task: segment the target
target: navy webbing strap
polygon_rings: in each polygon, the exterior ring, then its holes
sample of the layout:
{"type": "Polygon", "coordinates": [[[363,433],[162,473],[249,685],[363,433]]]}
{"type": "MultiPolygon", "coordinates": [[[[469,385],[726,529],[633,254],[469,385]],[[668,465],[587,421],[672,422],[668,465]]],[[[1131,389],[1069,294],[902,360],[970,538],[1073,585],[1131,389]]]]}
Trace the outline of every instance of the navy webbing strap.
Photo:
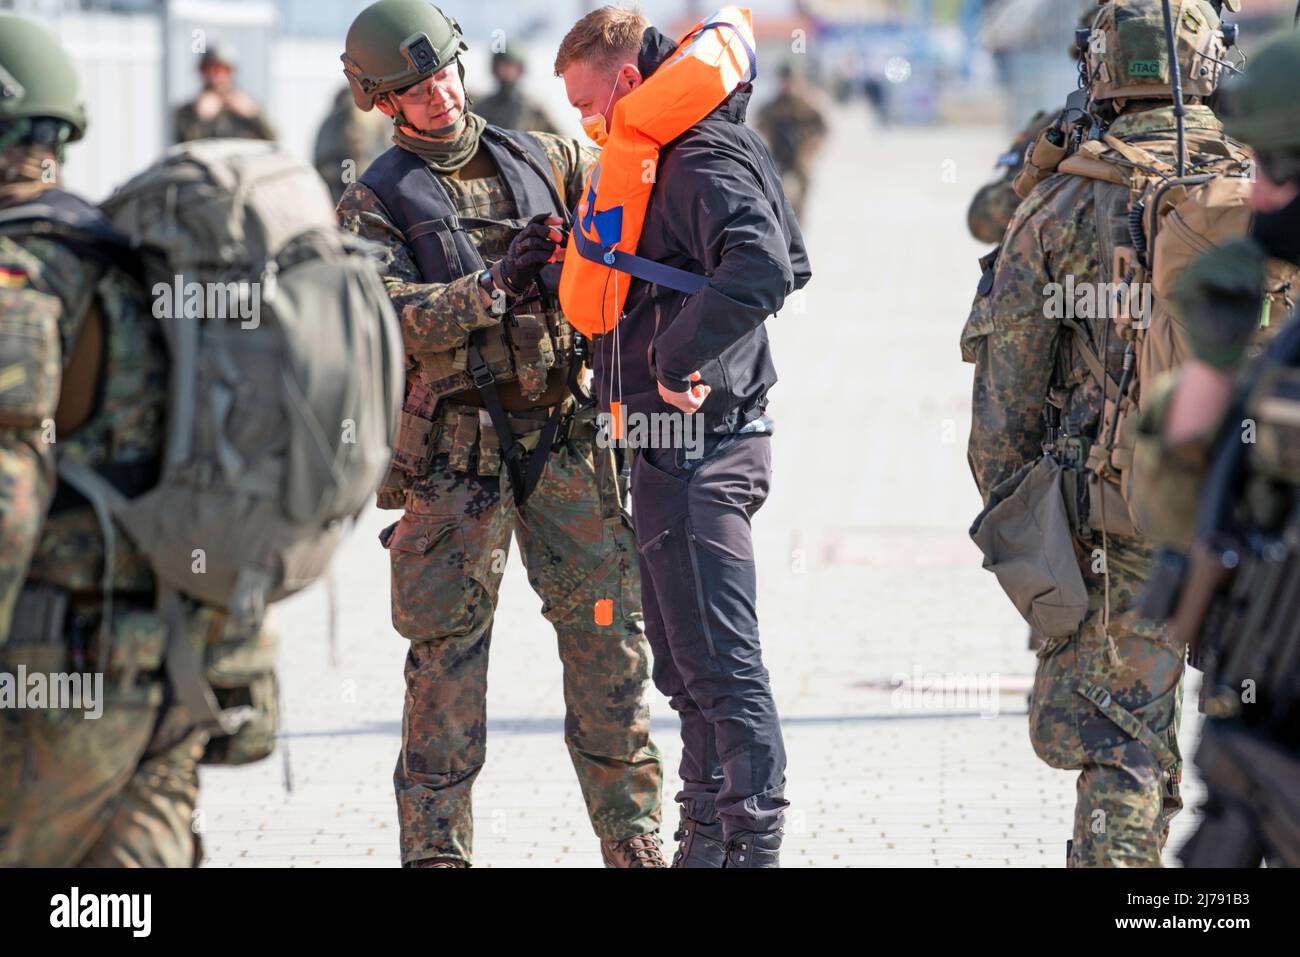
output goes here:
{"type": "Polygon", "coordinates": [[[600,244],[587,238],[576,225],[578,220],[575,212],[573,234],[577,251],[584,259],[601,264],[639,279],[680,292],[690,294],[698,293],[709,285],[708,277],[620,251],[603,249],[600,244]]]}

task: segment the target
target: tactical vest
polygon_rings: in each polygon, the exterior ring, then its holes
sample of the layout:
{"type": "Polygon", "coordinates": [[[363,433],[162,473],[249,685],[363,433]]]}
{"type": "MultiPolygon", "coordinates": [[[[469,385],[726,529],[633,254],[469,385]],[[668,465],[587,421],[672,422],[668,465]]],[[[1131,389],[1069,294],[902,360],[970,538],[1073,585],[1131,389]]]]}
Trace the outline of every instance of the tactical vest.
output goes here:
{"type": "MultiPolygon", "coordinates": [[[[373,162],[359,180],[381,200],[395,226],[401,231],[424,282],[447,284],[465,276],[482,272],[488,266],[466,231],[496,225],[521,230],[532,217],[546,212],[567,220],[562,186],[544,150],[530,135],[487,126],[480,142],[492,159],[516,208],[515,220],[494,220],[458,216],[452,197],[441,180],[420,157],[395,145],[373,162]]],[[[493,328],[477,333],[479,349],[497,383],[519,381],[517,364],[535,362],[537,353],[552,352],[555,358],[552,371],[561,382],[568,367],[573,346],[572,330],[559,308],[554,288],[543,278],[536,291],[516,302],[512,318],[493,328]]],[[[424,388],[436,399],[460,395],[475,402],[474,383],[468,371],[469,347],[469,342],[455,350],[421,356],[418,375],[424,388]]]]}

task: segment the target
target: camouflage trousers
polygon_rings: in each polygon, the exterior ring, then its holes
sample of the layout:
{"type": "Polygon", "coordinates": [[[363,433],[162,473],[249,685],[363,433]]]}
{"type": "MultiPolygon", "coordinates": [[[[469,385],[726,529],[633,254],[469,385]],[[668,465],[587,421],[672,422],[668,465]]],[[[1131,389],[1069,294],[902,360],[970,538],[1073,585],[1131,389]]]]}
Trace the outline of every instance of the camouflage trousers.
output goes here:
{"type": "Polygon", "coordinates": [[[1136,618],[1135,608],[1150,571],[1150,553],[1112,538],[1104,557],[1099,536],[1096,541],[1078,542],[1091,606],[1078,632],[1071,637],[1047,639],[1040,649],[1030,708],[1030,734],[1035,753],[1051,767],[1080,770],[1070,867],[1159,867],[1170,820],[1183,806],[1179,791],[1182,762],[1176,736],[1181,707],[1184,653],[1168,642],[1163,628],[1136,618]],[[1109,615],[1105,570],[1109,567],[1109,615]]]}
{"type": "MultiPolygon", "coordinates": [[[[82,708],[0,709],[0,866],[67,867],[189,867],[198,864],[198,844],[192,826],[198,791],[198,764],[209,738],[207,732],[196,727],[185,710],[172,702],[160,671],[164,639],[161,621],[151,612],[118,610],[112,659],[146,667],[143,676],[122,689],[117,666],[110,666],[103,675],[99,716],[82,708]]],[[[10,643],[0,653],[0,671],[16,675],[20,666],[30,673],[66,671],[66,661],[43,648],[33,654],[20,643],[10,643]]]]}
{"type": "Polygon", "coordinates": [[[594,417],[585,414],[575,422],[566,442],[558,442],[537,485],[522,510],[515,509],[510,485],[498,475],[448,469],[448,454],[437,454],[427,475],[413,479],[402,520],[383,534],[391,559],[393,623],[398,632],[412,641],[405,667],[406,689],[401,750],[394,773],[403,864],[430,858],[472,859],[471,788],[486,758],[486,688],[490,639],[500,582],[512,536],[518,540],[531,586],[543,601],[542,613],[555,629],[564,676],[565,739],[595,832],[602,840],[619,840],[657,830],[661,820],[662,769],[658,750],[651,740],[645,694],[649,673],[632,532],[618,492],[612,452],[596,447],[594,417]]]}

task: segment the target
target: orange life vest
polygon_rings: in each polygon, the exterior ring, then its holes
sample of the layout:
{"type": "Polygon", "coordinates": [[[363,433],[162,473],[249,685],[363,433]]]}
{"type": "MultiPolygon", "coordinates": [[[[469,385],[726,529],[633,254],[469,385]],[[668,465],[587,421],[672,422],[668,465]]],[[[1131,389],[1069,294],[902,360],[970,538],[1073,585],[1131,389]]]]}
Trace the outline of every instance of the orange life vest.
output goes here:
{"type": "Polygon", "coordinates": [[[661,148],[710,114],[738,88],[756,77],[756,55],[751,13],[746,7],[726,6],[682,35],[673,54],[647,79],[615,105],[608,142],[584,186],[567,247],[559,293],[563,311],[570,324],[590,337],[612,331],[622,310],[632,276],[690,294],[707,286],[708,278],[635,256],[657,170],[661,148]]]}

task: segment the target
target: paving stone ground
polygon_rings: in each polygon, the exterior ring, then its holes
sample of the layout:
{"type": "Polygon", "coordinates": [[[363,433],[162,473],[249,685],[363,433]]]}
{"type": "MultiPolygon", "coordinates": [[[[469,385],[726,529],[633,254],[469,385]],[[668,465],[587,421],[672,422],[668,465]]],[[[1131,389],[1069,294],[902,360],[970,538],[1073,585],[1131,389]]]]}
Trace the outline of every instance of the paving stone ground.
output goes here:
{"type": "MultiPolygon", "coordinates": [[[[1075,775],[1047,769],[1031,753],[1024,714],[1031,663],[1022,625],[964,532],[980,506],[964,459],[971,375],[956,345],[985,251],[965,233],[965,205],[1006,143],[996,131],[954,128],[878,130],[856,109],[840,119],[821,165],[806,227],[816,276],[805,296],[769,322],[781,382],[772,395],[776,424],[773,493],[755,523],[764,649],[785,727],[791,802],[784,866],[1063,866],[1075,775]],[[890,687],[897,678],[913,683],[936,674],[967,682],[939,700],[890,687]]],[[[396,513],[368,514],[337,558],[338,663],[331,663],[325,592],[317,587],[277,608],[292,793],[285,792],[281,757],[245,769],[204,769],[199,820],[210,866],[396,866],[397,832],[391,777],[399,742],[405,643],[389,625],[387,560],[375,535],[396,513]]],[[[599,866],[600,859],[562,739],[561,677],[553,636],[513,555],[496,621],[489,693],[489,758],[475,789],[476,866],[599,866]]],[[[653,730],[668,769],[664,795],[671,802],[680,750],[674,714],[652,690],[653,730]]],[[[1169,858],[1195,822],[1191,809],[1177,819],[1169,858]]],[[[1185,708],[1184,752],[1193,753],[1197,717],[1185,708]]],[[[1193,808],[1201,789],[1191,774],[1184,789],[1193,808]]]]}

